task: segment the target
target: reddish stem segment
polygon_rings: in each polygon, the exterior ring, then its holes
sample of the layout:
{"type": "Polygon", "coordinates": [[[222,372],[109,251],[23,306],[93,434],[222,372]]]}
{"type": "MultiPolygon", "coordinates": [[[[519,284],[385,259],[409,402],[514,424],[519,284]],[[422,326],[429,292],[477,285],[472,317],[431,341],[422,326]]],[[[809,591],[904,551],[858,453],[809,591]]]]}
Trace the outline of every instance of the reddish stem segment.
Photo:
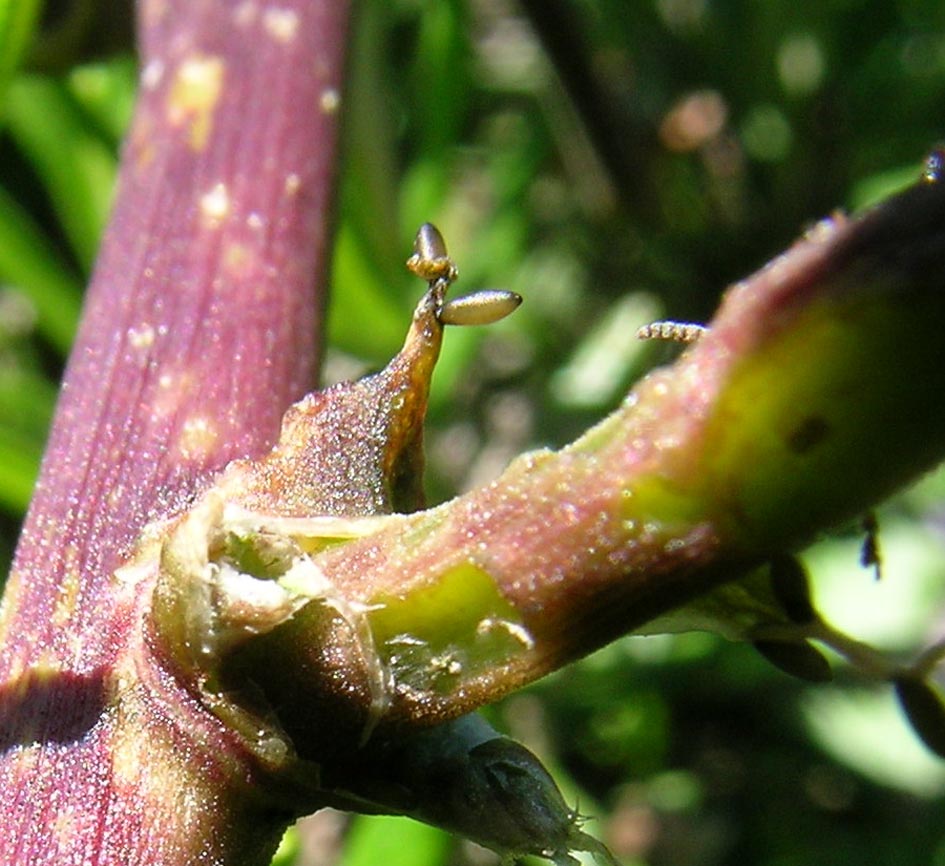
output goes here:
{"type": "Polygon", "coordinates": [[[112,698],[128,685],[128,642],[136,640],[139,587],[122,586],[112,577],[147,522],[185,508],[206,478],[233,458],[261,453],[274,441],[283,411],[312,384],[321,314],[321,278],[324,273],[348,3],[344,0],[283,0],[276,6],[250,0],[142,0],[138,15],[143,62],[139,104],[123,157],[116,205],[88,294],[85,312],[66,377],[37,491],[26,522],[0,616],[0,858],[3,863],[181,863],[184,829],[199,841],[195,813],[149,812],[154,791],[116,757],[123,731],[112,698]]]}

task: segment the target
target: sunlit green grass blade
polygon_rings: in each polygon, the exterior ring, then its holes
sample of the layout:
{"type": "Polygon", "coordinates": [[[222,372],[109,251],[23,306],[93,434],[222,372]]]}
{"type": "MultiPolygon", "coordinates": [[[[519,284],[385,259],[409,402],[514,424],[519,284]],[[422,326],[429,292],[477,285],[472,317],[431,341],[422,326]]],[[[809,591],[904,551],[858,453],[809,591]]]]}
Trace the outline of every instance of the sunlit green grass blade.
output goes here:
{"type": "Polygon", "coordinates": [[[457,138],[468,109],[468,99],[470,84],[467,64],[455,62],[470,51],[469,34],[463,4],[455,3],[432,4],[421,19],[412,85],[417,107],[422,114],[422,122],[418,131],[421,138],[418,146],[428,156],[441,153],[452,145],[457,138]]]}
{"type": "Polygon", "coordinates": [[[353,822],[339,866],[426,866],[437,866],[444,863],[452,843],[451,837],[441,830],[404,818],[389,816],[359,816],[353,822]]]}
{"type": "MultiPolygon", "coordinates": [[[[409,321],[410,307],[398,308],[395,293],[383,284],[382,278],[369,260],[360,235],[348,223],[342,223],[337,233],[334,254],[332,283],[344,289],[334,294],[328,312],[328,331],[331,344],[343,350],[378,363],[394,352],[401,343],[409,321]]],[[[418,283],[417,299],[422,293],[422,283],[418,283]]]]}
{"type": "Polygon", "coordinates": [[[57,392],[55,386],[48,378],[37,372],[17,366],[7,367],[0,368],[0,430],[7,429],[17,436],[41,443],[45,438],[52,415],[57,392]]]}
{"type": "Polygon", "coordinates": [[[25,511],[31,496],[56,396],[56,389],[50,381],[39,373],[15,365],[0,369],[0,509],[16,515],[25,511]]]}
{"type": "MultiPolygon", "coordinates": [[[[18,68],[20,62],[33,38],[42,7],[40,0],[0,0],[0,105],[2,105],[7,86],[18,68]]],[[[0,109],[0,117],[4,113],[0,109]]]]}
{"type": "Polygon", "coordinates": [[[15,200],[0,187],[0,279],[21,291],[35,307],[37,314],[37,329],[56,349],[65,355],[71,343],[80,309],[81,288],[79,280],[60,260],[55,251],[28,214],[15,200]]]}
{"type": "Polygon", "coordinates": [[[29,75],[16,78],[9,87],[7,111],[8,127],[18,145],[34,167],[47,189],[58,218],[78,260],[86,271],[90,270],[111,204],[117,161],[113,151],[89,126],[64,85],[51,77],[29,75]]]}
{"type": "Polygon", "coordinates": [[[271,862],[271,866],[293,866],[299,853],[299,842],[298,833],[294,824],[285,833],[277,851],[271,862]]]}
{"type": "Polygon", "coordinates": [[[133,57],[123,55],[78,67],[70,71],[67,81],[69,91],[96,126],[114,144],[119,143],[130,122],[136,93],[137,66],[133,57]]]}
{"type": "Polygon", "coordinates": [[[24,512],[29,502],[35,482],[42,449],[42,441],[31,441],[0,426],[0,509],[16,514],[24,512]]]}

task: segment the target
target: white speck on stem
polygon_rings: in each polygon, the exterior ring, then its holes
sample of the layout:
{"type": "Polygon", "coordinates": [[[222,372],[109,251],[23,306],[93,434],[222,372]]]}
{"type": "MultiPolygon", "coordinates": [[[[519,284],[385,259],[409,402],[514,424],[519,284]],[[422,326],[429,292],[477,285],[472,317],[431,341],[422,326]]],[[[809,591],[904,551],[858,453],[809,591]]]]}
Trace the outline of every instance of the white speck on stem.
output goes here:
{"type": "Polygon", "coordinates": [[[321,93],[319,101],[320,108],[323,114],[330,115],[335,113],[340,108],[341,98],[339,91],[333,87],[326,87],[321,93]]]}
{"type": "Polygon", "coordinates": [[[139,350],[148,348],[153,345],[156,335],[155,329],[149,324],[144,324],[139,327],[135,327],[129,328],[127,333],[129,345],[133,348],[139,350]]]}
{"type": "Polygon", "coordinates": [[[509,635],[520,643],[525,649],[529,650],[533,648],[535,644],[535,640],[529,631],[524,626],[507,620],[490,617],[486,617],[477,624],[477,634],[482,635],[488,634],[499,628],[504,629],[509,635]]]}
{"type": "Polygon", "coordinates": [[[266,10],[263,14],[263,25],[268,34],[278,41],[287,43],[294,39],[297,33],[299,22],[298,14],[293,10],[274,7],[266,10]]]}
{"type": "Polygon", "coordinates": [[[220,182],[200,198],[200,207],[202,215],[208,220],[214,223],[221,221],[229,212],[230,203],[228,191],[226,185],[220,182]]]}
{"type": "Polygon", "coordinates": [[[207,417],[195,416],[186,420],[182,425],[179,440],[179,452],[186,459],[199,459],[205,456],[214,445],[218,434],[215,426],[207,417]]]}
{"type": "Polygon", "coordinates": [[[165,69],[165,65],[163,61],[159,59],[154,59],[147,63],[141,74],[141,82],[144,89],[148,90],[152,90],[158,86],[163,78],[165,69]]]}
{"type": "Polygon", "coordinates": [[[245,0],[235,8],[233,15],[233,19],[237,26],[246,27],[253,23],[257,17],[258,9],[254,0],[245,0]]]}
{"type": "Polygon", "coordinates": [[[218,57],[195,56],[186,59],[181,64],[177,72],[178,79],[186,86],[203,91],[218,92],[223,66],[222,60],[218,57]]]}

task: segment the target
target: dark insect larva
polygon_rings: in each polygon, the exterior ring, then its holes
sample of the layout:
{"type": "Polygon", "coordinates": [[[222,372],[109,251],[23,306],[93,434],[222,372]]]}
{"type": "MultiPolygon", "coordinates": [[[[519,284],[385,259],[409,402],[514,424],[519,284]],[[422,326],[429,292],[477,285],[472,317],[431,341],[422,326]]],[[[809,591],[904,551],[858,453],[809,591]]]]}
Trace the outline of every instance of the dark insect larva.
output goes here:
{"type": "Polygon", "coordinates": [[[879,537],[879,527],[877,518],[874,512],[870,512],[862,519],[862,527],[865,534],[861,549],[860,561],[862,566],[866,568],[872,567],[877,581],[882,577],[882,558],[879,537]]]}
{"type": "Polygon", "coordinates": [[[666,320],[651,323],[641,327],[637,332],[637,339],[648,340],[657,339],[685,343],[692,343],[698,340],[708,329],[704,326],[692,323],[686,323],[666,320]]]}
{"type": "Polygon", "coordinates": [[[480,291],[446,302],[440,307],[437,316],[441,323],[447,325],[478,325],[491,324],[504,318],[515,310],[522,303],[522,297],[516,293],[505,290],[490,289],[480,291]]]}

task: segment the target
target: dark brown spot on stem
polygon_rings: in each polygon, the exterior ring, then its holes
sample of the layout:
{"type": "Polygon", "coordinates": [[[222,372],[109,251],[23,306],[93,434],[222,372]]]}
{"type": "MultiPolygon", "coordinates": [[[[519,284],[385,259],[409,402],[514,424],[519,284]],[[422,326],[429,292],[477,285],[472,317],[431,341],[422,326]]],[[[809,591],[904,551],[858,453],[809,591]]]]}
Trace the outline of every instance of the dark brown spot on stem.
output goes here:
{"type": "Polygon", "coordinates": [[[788,435],[787,442],[789,449],[796,454],[805,454],[825,439],[829,431],[829,426],[824,418],[816,416],[811,416],[802,420],[800,424],[788,435]]]}

